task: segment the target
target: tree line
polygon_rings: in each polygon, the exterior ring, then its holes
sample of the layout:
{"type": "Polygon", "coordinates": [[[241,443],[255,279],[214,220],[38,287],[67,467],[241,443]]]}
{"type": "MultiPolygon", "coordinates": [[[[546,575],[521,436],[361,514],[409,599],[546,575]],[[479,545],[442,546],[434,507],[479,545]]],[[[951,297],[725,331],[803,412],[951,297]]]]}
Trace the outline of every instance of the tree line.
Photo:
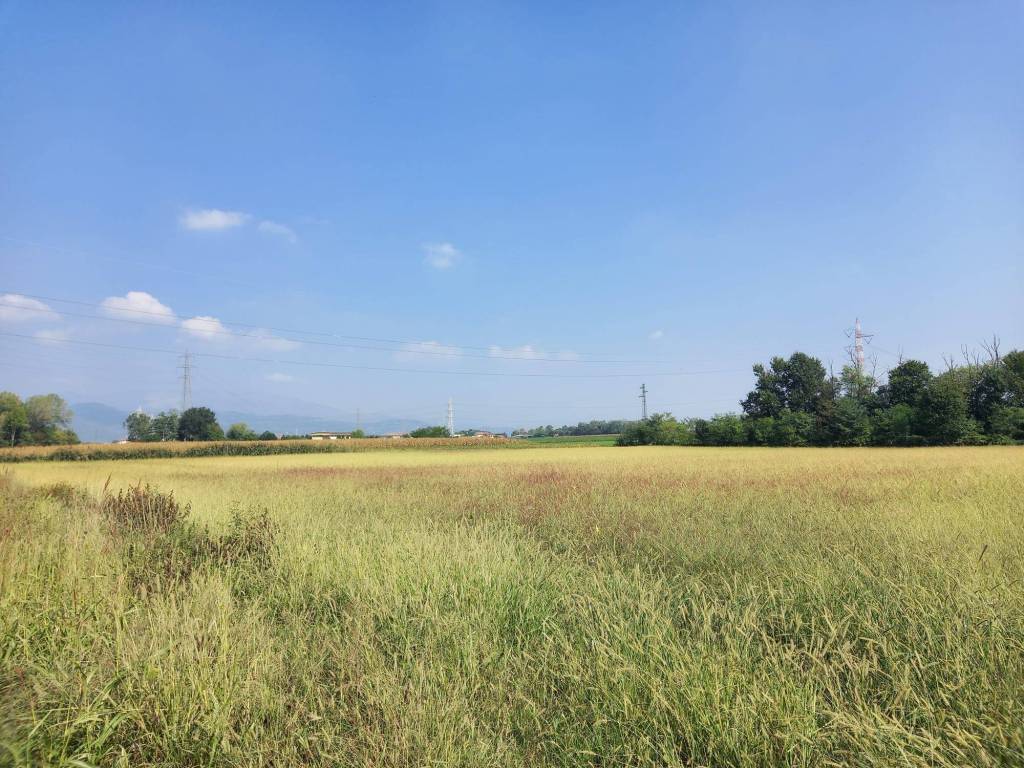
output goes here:
{"type": "Polygon", "coordinates": [[[903,446],[1009,444],[1024,442],[1024,352],[1014,351],[1000,356],[997,343],[992,343],[987,360],[966,356],[963,365],[947,361],[946,370],[936,374],[922,360],[904,360],[890,370],[884,383],[857,365],[846,365],[838,376],[828,373],[820,360],[797,351],[788,358],[774,357],[768,365],[754,365],[755,386],[741,402],[742,413],[721,414],[709,419],[676,419],[669,413],[658,413],[643,421],[630,423],[620,436],[619,445],[672,444],[686,445],[855,446],[903,446]]]}
{"type": "Polygon", "coordinates": [[[521,428],[513,431],[512,437],[547,437],[570,436],[616,435],[621,433],[634,422],[627,420],[593,420],[586,422],[580,422],[575,425],[564,425],[560,427],[549,425],[537,427],[530,429],[521,428]]]}
{"type": "Polygon", "coordinates": [[[0,391],[0,439],[3,445],[9,446],[30,445],[56,445],[77,444],[79,440],[78,436],[71,428],[73,413],[64,400],[58,395],[52,393],[32,396],[23,401],[16,393],[0,391]]]}
{"type": "Polygon", "coordinates": [[[225,432],[218,422],[215,413],[207,407],[192,407],[180,413],[175,410],[163,411],[153,417],[139,410],[131,414],[124,421],[128,442],[196,441],[232,440],[236,441],[273,440],[279,439],[275,433],[268,431],[257,433],[244,422],[232,424],[225,432]]]}

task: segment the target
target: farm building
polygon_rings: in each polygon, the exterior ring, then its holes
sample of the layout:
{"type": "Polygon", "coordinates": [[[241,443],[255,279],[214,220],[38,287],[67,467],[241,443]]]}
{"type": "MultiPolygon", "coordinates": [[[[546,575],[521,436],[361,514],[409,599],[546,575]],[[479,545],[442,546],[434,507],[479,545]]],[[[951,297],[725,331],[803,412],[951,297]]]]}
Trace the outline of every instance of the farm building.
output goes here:
{"type": "Polygon", "coordinates": [[[310,433],[310,438],[313,440],[328,440],[347,439],[351,438],[352,432],[347,432],[318,431],[310,433]]]}

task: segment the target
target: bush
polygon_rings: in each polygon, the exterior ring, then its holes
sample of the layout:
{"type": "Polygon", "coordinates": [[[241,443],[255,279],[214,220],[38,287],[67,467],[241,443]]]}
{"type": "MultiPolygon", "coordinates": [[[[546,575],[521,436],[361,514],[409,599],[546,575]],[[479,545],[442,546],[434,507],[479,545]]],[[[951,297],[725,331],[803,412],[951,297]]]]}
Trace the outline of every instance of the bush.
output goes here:
{"type": "Polygon", "coordinates": [[[190,515],[190,506],[181,507],[174,498],[173,492],[163,493],[149,486],[140,484],[119,490],[116,496],[107,494],[102,500],[101,511],[110,523],[120,532],[130,534],[143,534],[166,533],[176,526],[184,522],[190,515]]]}
{"type": "MultiPolygon", "coordinates": [[[[273,567],[277,550],[276,539],[277,528],[266,509],[254,512],[233,508],[227,533],[219,537],[212,537],[205,527],[198,526],[190,520],[191,505],[181,506],[171,493],[164,493],[147,485],[139,485],[120,490],[116,496],[106,495],[101,505],[102,512],[120,538],[127,579],[133,590],[146,594],[185,582],[197,571],[210,568],[231,569],[233,585],[239,595],[250,594],[262,584],[260,578],[273,567]]],[[[68,495],[62,488],[59,495],[68,495]]]]}
{"type": "Polygon", "coordinates": [[[442,426],[433,426],[431,427],[424,427],[413,430],[409,433],[409,437],[414,438],[431,438],[450,437],[449,433],[446,427],[442,426]]]}

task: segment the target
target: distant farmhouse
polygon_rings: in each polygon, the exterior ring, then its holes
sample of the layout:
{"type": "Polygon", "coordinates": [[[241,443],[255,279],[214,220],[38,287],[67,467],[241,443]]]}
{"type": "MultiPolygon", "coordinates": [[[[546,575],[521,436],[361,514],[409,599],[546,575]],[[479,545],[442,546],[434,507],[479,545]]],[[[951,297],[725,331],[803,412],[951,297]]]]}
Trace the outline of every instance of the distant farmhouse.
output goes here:
{"type": "Polygon", "coordinates": [[[326,440],[349,439],[352,437],[352,432],[318,431],[316,432],[311,432],[309,436],[313,440],[326,440]]]}

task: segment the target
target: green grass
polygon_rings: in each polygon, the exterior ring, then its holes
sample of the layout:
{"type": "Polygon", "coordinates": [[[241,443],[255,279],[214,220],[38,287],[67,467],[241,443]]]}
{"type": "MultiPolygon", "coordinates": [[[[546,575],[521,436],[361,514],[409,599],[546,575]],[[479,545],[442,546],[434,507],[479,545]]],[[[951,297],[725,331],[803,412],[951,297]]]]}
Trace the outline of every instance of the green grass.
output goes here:
{"type": "Polygon", "coordinates": [[[525,439],[524,442],[533,445],[554,445],[567,444],[583,446],[614,446],[618,435],[613,434],[611,435],[593,435],[538,437],[525,439]]]}
{"type": "Polygon", "coordinates": [[[886,765],[1024,765],[1024,449],[748,449],[568,447],[560,451],[413,451],[315,455],[20,464],[6,471],[0,492],[0,765],[207,766],[274,765],[458,766],[583,765],[886,765]],[[175,496],[121,495],[115,493],[141,480],[175,496]]]}

